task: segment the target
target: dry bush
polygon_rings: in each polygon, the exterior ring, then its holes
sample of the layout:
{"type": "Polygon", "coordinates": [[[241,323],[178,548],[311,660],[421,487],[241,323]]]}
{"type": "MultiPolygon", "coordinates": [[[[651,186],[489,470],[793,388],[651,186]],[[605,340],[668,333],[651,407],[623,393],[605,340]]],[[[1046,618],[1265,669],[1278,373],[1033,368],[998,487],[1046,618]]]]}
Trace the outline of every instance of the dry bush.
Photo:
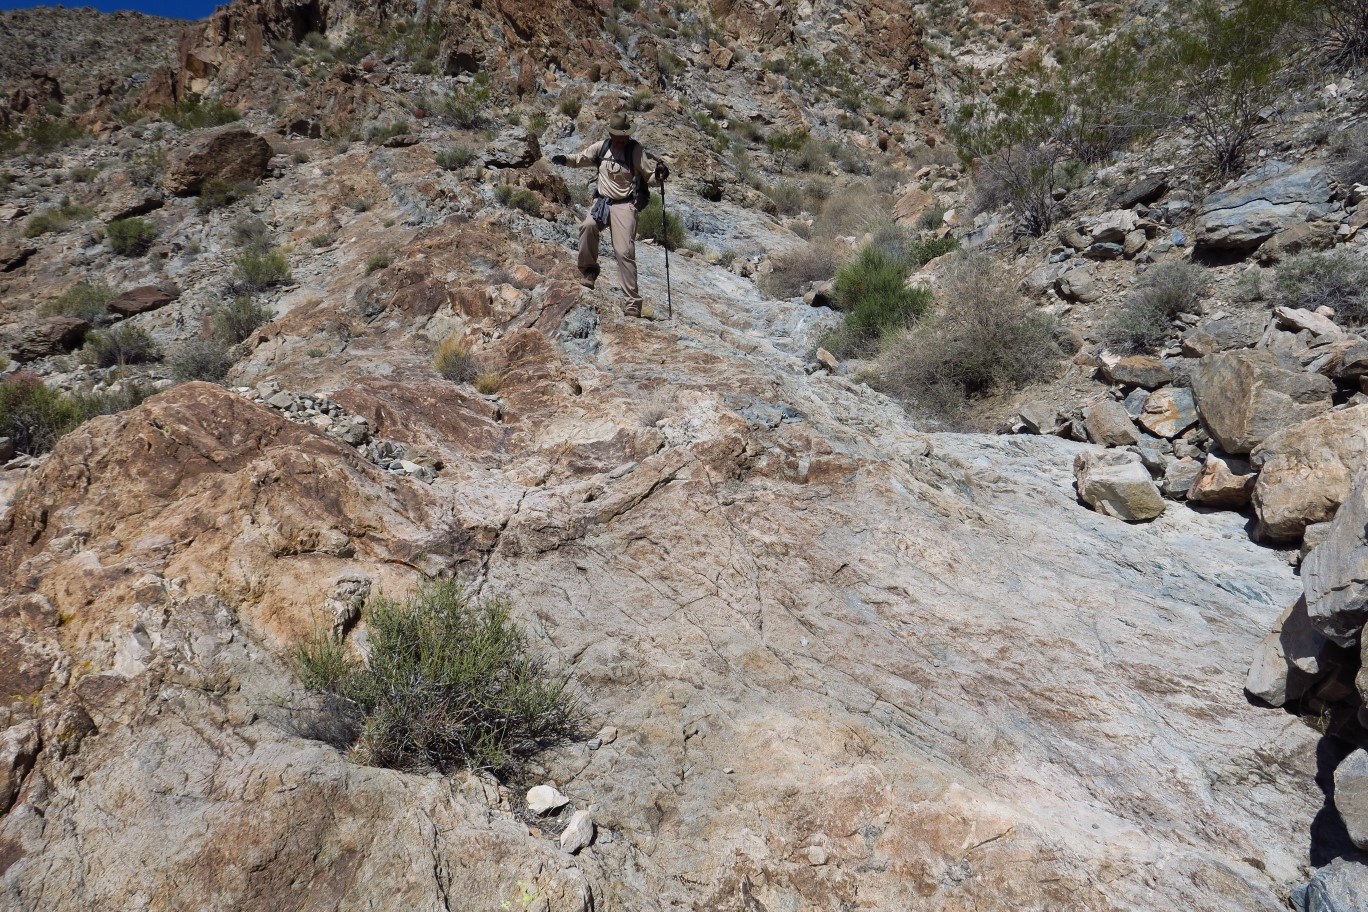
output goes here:
{"type": "Polygon", "coordinates": [[[839,264],[839,259],[832,243],[807,244],[772,258],[772,272],[759,278],[759,286],[766,295],[778,299],[785,299],[797,296],[811,283],[829,280],[834,275],[839,264]]]}
{"type": "Polygon", "coordinates": [[[472,381],[479,372],[476,359],[463,339],[456,335],[451,335],[439,343],[434,354],[434,367],[445,379],[459,383],[472,381]]]}

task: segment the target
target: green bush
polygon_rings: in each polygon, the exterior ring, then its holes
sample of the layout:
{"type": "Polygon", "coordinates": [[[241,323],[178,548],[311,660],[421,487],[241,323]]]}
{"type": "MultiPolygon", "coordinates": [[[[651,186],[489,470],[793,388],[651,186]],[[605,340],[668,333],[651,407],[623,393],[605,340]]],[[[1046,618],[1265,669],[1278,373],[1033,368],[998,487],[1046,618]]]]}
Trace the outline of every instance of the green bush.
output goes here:
{"type": "Polygon", "coordinates": [[[222,383],[234,363],[229,347],[222,338],[216,336],[192,340],[181,347],[171,359],[172,373],[177,382],[201,381],[222,383]]]}
{"type": "Polygon", "coordinates": [[[579,95],[570,95],[560,100],[558,107],[561,113],[573,120],[578,117],[582,108],[582,101],[579,95]]]}
{"type": "Polygon", "coordinates": [[[365,264],[365,274],[370,275],[375,272],[389,267],[393,263],[393,258],[388,254],[383,253],[374,255],[368,258],[365,264]]]}
{"type": "Polygon", "coordinates": [[[441,150],[436,155],[436,162],[442,169],[450,171],[465,167],[475,160],[475,151],[467,147],[462,146],[451,149],[441,150]]]}
{"type": "Polygon", "coordinates": [[[70,316],[77,317],[91,323],[96,323],[109,318],[107,306],[116,296],[116,292],[106,284],[81,282],[68,289],[60,295],[47,301],[38,308],[38,315],[42,317],[61,316],[70,316]]]}
{"type": "Polygon", "coordinates": [[[108,222],[106,226],[106,239],[111,249],[117,254],[130,257],[143,255],[149,250],[157,235],[157,228],[150,222],[137,216],[108,222]]]}
{"type": "Polygon", "coordinates": [[[781,173],[794,155],[802,151],[809,141],[809,134],[807,130],[786,131],[771,133],[765,140],[766,147],[773,156],[781,173]]]}
{"type": "Polygon", "coordinates": [[[1199,310],[1199,300],[1209,282],[1203,267],[1187,263],[1169,263],[1153,267],[1144,273],[1124,305],[1102,326],[1102,337],[1107,346],[1118,353],[1129,354],[1156,351],[1171,332],[1173,319],[1180,313],[1199,310]]]}
{"type": "Polygon", "coordinates": [[[687,234],[679,215],[664,211],[660,195],[652,192],[649,204],[639,213],[638,226],[639,237],[654,239],[671,251],[686,244],[687,234]]]}
{"type": "Polygon", "coordinates": [[[242,216],[235,220],[230,229],[230,237],[234,246],[242,250],[247,250],[262,254],[269,252],[273,248],[274,244],[269,227],[259,218],[252,216],[242,216]]]}
{"type": "Polygon", "coordinates": [[[472,381],[479,372],[479,366],[476,359],[463,339],[454,334],[444,339],[437,345],[434,355],[434,368],[447,380],[459,383],[472,381]]]}
{"type": "Polygon", "coordinates": [[[225,345],[235,345],[247,339],[255,329],[274,319],[275,315],[271,308],[257,301],[248,295],[237,295],[229,302],[218,306],[212,313],[211,322],[213,337],[225,345]]]}
{"type": "Polygon", "coordinates": [[[537,751],[576,735],[580,710],[567,678],[554,673],[510,616],[510,604],[501,597],[478,598],[459,581],[429,581],[403,603],[374,597],[365,608],[370,650],[365,663],[352,658],[343,645],[322,632],[296,649],[293,657],[305,687],[341,698],[359,733],[353,751],[357,759],[369,765],[408,770],[467,768],[505,774],[514,771],[537,751]]]}
{"type": "Polygon", "coordinates": [[[863,249],[858,258],[838,269],[835,280],[835,295],[837,302],[846,315],[841,331],[833,342],[837,349],[836,354],[845,355],[867,350],[886,332],[902,328],[929,310],[933,297],[931,290],[918,286],[910,287],[905,283],[910,270],[907,261],[871,244],[863,249]]]}
{"type": "Polygon", "coordinates": [[[954,418],[971,400],[1001,388],[1019,387],[1045,377],[1062,354],[1055,341],[1053,321],[1020,299],[1003,279],[1000,268],[991,258],[979,253],[963,253],[948,265],[941,276],[938,312],[903,331],[886,337],[880,351],[878,377],[880,388],[939,418],[954,418]]]}
{"type": "Polygon", "coordinates": [[[183,130],[193,130],[223,125],[240,120],[241,116],[237,111],[217,101],[205,101],[201,96],[190,95],[176,106],[161,109],[160,116],[183,130]]]}
{"type": "Polygon", "coordinates": [[[1368,325],[1368,263],[1344,251],[1303,253],[1290,259],[1277,269],[1274,282],[1273,296],[1276,303],[1285,306],[1313,310],[1323,305],[1333,308],[1341,322],[1354,326],[1368,325]]]}
{"type": "Polygon", "coordinates": [[[9,152],[22,146],[33,152],[46,153],[54,151],[86,135],[76,122],[45,116],[41,116],[28,123],[23,129],[0,132],[0,152],[9,152]]]}
{"type": "Polygon", "coordinates": [[[59,205],[31,217],[25,224],[24,236],[28,238],[37,237],[47,233],[65,231],[76,222],[85,220],[94,216],[94,209],[73,204],[68,200],[63,200],[59,205]]]}
{"type": "Polygon", "coordinates": [[[30,374],[17,374],[0,379],[0,436],[13,438],[17,451],[37,456],[52,449],[59,438],[88,419],[100,415],[109,414],[135,407],[150,394],[150,390],[138,384],[125,384],[121,390],[113,392],[66,394],[48,387],[37,376],[30,374]]]}
{"type": "Polygon", "coordinates": [[[771,272],[761,277],[758,283],[762,291],[772,298],[785,299],[799,295],[808,284],[829,280],[836,272],[838,261],[834,247],[829,244],[805,244],[786,253],[773,257],[771,272]]]}
{"type": "Polygon", "coordinates": [[[79,355],[82,360],[96,367],[102,368],[160,361],[162,353],[148,332],[141,327],[124,322],[115,325],[106,330],[99,330],[89,333],[79,355]]]}
{"type": "Polygon", "coordinates": [[[243,250],[235,260],[236,273],[238,280],[237,285],[242,291],[257,292],[288,281],[290,277],[287,258],[283,250],[277,248],[265,251],[243,250]]]}
{"type": "Polygon", "coordinates": [[[533,191],[506,184],[501,184],[496,188],[495,193],[496,200],[500,203],[536,216],[541,216],[541,198],[533,191]]]}
{"type": "Polygon", "coordinates": [[[478,127],[488,120],[493,91],[489,75],[483,71],[477,74],[471,84],[459,87],[443,99],[439,105],[439,110],[446,115],[459,127],[468,128],[478,127]]]}
{"type": "Polygon", "coordinates": [[[204,182],[197,197],[197,209],[202,213],[229,206],[250,196],[256,188],[251,182],[244,182],[233,184],[217,179],[211,179],[204,182]]]}

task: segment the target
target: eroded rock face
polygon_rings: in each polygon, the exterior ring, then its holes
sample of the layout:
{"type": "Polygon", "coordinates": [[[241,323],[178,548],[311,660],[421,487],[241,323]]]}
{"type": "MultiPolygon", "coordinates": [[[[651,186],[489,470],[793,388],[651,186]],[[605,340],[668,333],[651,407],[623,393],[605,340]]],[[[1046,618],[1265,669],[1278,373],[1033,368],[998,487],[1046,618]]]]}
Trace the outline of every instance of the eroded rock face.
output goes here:
{"type": "Polygon", "coordinates": [[[1226,452],[1237,455],[1248,454],[1268,437],[1280,430],[1308,419],[1330,408],[1334,386],[1326,377],[1286,367],[1271,352],[1238,350],[1218,353],[1202,358],[1193,374],[1193,392],[1203,424],[1226,452]]]}
{"type": "Polygon", "coordinates": [[[17,361],[26,361],[70,351],[79,346],[91,328],[91,323],[76,317],[56,316],[39,320],[22,329],[8,346],[10,357],[17,361]]]}
{"type": "Polygon", "coordinates": [[[228,185],[259,180],[265,174],[272,154],[270,145],[265,138],[242,128],[227,128],[213,133],[197,142],[169,164],[163,183],[169,192],[181,196],[197,194],[207,182],[217,182],[228,185]]]}

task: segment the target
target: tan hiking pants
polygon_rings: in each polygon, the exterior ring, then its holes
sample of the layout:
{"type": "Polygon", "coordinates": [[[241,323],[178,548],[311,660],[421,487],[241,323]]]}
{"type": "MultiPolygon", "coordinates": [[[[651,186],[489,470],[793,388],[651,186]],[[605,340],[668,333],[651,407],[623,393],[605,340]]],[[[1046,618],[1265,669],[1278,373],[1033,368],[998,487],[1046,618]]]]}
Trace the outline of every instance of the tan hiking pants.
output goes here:
{"type": "MultiPolygon", "coordinates": [[[[627,305],[640,305],[642,299],[638,289],[635,250],[635,238],[639,214],[630,200],[610,205],[610,235],[619,275],[620,283],[627,300],[627,305]]],[[[591,214],[587,216],[580,226],[578,265],[581,272],[596,272],[598,268],[600,229],[591,214]]]]}

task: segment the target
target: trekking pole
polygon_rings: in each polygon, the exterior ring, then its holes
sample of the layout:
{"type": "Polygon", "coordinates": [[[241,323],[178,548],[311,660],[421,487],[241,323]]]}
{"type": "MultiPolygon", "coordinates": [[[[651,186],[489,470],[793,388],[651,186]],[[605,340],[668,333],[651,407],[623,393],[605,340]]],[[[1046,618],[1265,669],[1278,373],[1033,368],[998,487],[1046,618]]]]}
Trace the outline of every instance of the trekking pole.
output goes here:
{"type": "Polygon", "coordinates": [[[665,205],[665,180],[661,179],[660,183],[662,211],[660,234],[665,253],[665,267],[667,282],[667,320],[672,321],[672,296],[670,282],[668,233],[668,223],[665,205]]]}

